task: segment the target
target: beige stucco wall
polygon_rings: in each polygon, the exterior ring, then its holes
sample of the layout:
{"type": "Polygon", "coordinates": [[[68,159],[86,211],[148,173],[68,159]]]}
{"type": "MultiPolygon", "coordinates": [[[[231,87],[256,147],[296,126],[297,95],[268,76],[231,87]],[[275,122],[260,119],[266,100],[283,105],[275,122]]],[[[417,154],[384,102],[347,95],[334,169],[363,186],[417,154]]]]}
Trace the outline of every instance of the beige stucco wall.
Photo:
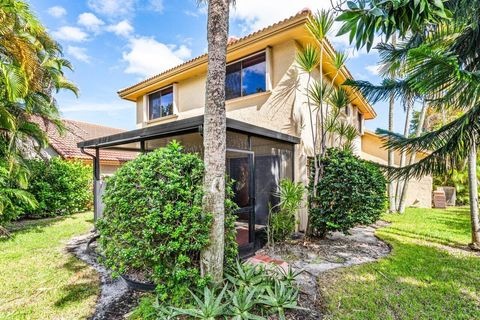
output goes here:
{"type": "MultiPolygon", "coordinates": [[[[431,208],[432,202],[433,178],[429,175],[418,179],[410,180],[407,191],[406,205],[427,208],[431,208]]],[[[362,148],[361,157],[368,160],[384,165],[388,165],[388,154],[387,150],[383,148],[383,143],[380,137],[370,132],[368,132],[362,136],[362,148]]],[[[395,165],[399,165],[401,156],[399,152],[395,152],[394,157],[395,165]]],[[[425,154],[419,154],[416,158],[416,162],[426,156],[425,154]]]]}
{"type": "MultiPolygon", "coordinates": [[[[310,129],[310,115],[307,103],[306,92],[308,75],[300,71],[295,61],[300,46],[295,40],[289,40],[268,49],[270,58],[270,67],[267,66],[267,70],[270,74],[271,89],[266,92],[230,100],[226,102],[227,117],[280,132],[296,136],[301,138],[300,144],[295,147],[295,181],[308,185],[308,180],[306,166],[308,156],[313,156],[313,146],[312,133],[310,129]]],[[[139,98],[136,103],[137,109],[137,126],[141,127],[154,125],[204,114],[206,74],[201,74],[175,84],[174,90],[176,98],[174,108],[177,112],[176,115],[150,121],[146,121],[147,114],[146,97],[139,98]]],[[[357,114],[358,110],[350,105],[350,114],[341,116],[348,122],[357,125],[357,114]]],[[[307,212],[305,208],[298,213],[301,231],[305,229],[307,217],[307,212]]],[[[360,154],[360,136],[355,140],[356,152],[360,154]]],[[[320,76],[318,72],[312,76],[318,80],[320,76]]],[[[325,81],[329,80],[324,76],[325,81]]]]}

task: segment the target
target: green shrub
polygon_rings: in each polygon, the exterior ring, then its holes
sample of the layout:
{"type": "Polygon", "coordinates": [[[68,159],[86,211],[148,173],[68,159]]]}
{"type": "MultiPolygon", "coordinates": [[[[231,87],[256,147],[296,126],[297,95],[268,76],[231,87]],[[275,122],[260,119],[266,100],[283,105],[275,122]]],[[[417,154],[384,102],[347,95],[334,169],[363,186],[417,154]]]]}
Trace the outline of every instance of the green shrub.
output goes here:
{"type": "Polygon", "coordinates": [[[268,228],[268,240],[270,245],[272,245],[276,242],[280,242],[284,241],[291,236],[295,229],[296,220],[295,219],[296,212],[300,207],[304,192],[304,186],[300,183],[295,183],[287,179],[285,179],[280,181],[279,187],[279,191],[277,195],[279,199],[279,203],[270,209],[268,228]]]}
{"type": "MultiPolygon", "coordinates": [[[[211,214],[202,213],[203,181],[204,164],[196,154],[183,153],[180,144],[172,142],[168,146],[140,156],[121,167],[108,181],[103,199],[105,207],[103,218],[96,223],[100,236],[100,244],[104,252],[106,265],[113,270],[115,275],[138,273],[156,284],[160,300],[179,304],[187,297],[189,289],[205,286],[206,280],[200,276],[199,257],[201,250],[209,243],[209,232],[212,220],[211,214]]],[[[237,255],[234,224],[235,217],[233,213],[235,206],[232,201],[226,200],[226,262],[233,261],[237,255]]]]}
{"type": "Polygon", "coordinates": [[[65,215],[86,210],[91,209],[93,197],[92,188],[92,168],[80,161],[70,161],[55,157],[48,161],[36,160],[29,160],[28,165],[30,169],[30,173],[29,182],[27,190],[34,196],[38,203],[37,209],[32,209],[22,206],[23,214],[32,217],[48,217],[60,215],[65,215]]]}
{"type": "Polygon", "coordinates": [[[386,194],[386,180],[377,165],[354,156],[351,152],[334,149],[329,149],[322,160],[323,170],[323,175],[318,184],[316,195],[312,195],[313,191],[311,185],[309,195],[309,220],[313,234],[323,238],[330,231],[341,231],[347,234],[349,229],[357,225],[366,225],[375,222],[385,210],[387,201],[386,194]]]}

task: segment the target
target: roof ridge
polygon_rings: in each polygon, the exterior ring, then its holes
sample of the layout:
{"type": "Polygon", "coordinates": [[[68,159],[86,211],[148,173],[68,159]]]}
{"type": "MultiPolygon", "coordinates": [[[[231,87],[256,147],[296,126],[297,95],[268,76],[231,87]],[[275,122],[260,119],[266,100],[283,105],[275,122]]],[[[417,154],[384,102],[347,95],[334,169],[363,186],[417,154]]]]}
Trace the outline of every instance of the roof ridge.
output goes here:
{"type": "MultiPolygon", "coordinates": [[[[104,128],[113,129],[117,130],[128,131],[128,129],[121,128],[109,126],[93,123],[84,121],[71,119],[61,118],[60,121],[65,122],[73,122],[77,124],[86,124],[91,126],[95,126],[104,128]]],[[[79,128],[83,130],[83,129],[79,127],[79,128]]]]}

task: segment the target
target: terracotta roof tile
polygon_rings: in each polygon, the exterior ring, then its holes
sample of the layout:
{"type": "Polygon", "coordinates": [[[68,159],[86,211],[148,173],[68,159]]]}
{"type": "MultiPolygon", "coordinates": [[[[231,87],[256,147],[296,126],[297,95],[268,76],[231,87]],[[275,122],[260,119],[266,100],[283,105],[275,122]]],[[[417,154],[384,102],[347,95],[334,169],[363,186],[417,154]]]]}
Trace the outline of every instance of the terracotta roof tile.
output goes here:
{"type": "MultiPolygon", "coordinates": [[[[74,159],[91,160],[91,157],[85,154],[81,153],[80,148],[76,147],[78,142],[119,133],[127,131],[126,130],[115,128],[89,123],[73,120],[61,119],[66,129],[63,135],[59,133],[56,127],[53,123],[44,120],[40,118],[35,118],[34,121],[39,124],[42,129],[47,133],[50,145],[62,158],[69,159],[74,159]]],[[[136,157],[137,153],[125,151],[107,150],[100,150],[100,159],[102,160],[123,162],[131,160],[136,157]]],[[[92,153],[93,149],[89,151],[92,153]]]]}

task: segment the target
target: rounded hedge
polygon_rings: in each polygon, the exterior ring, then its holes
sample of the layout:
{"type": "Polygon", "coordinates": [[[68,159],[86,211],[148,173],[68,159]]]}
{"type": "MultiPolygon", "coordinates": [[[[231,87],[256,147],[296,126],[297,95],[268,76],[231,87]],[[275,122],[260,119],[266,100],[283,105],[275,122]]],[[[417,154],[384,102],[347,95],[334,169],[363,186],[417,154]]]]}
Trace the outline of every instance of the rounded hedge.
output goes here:
{"type": "Polygon", "coordinates": [[[323,174],[318,183],[316,195],[312,195],[312,185],[310,186],[309,201],[309,214],[310,226],[314,234],[322,238],[326,236],[329,231],[341,231],[347,234],[349,229],[357,225],[368,225],[378,220],[385,209],[387,201],[386,192],[386,180],[379,168],[376,164],[361,159],[350,152],[336,149],[329,149],[322,160],[323,174]]]}
{"type": "MultiPolygon", "coordinates": [[[[96,223],[100,236],[100,244],[105,256],[105,264],[114,271],[114,275],[123,274],[141,274],[145,279],[155,282],[160,299],[177,302],[189,294],[186,290],[204,285],[205,279],[200,278],[199,261],[200,251],[208,244],[212,215],[202,213],[202,203],[203,191],[202,187],[204,167],[203,162],[197,155],[182,152],[182,148],[177,142],[172,142],[168,146],[140,156],[124,165],[108,180],[103,200],[105,206],[103,218],[96,223]]],[[[226,245],[227,261],[235,260],[237,254],[234,225],[233,204],[229,200],[226,204],[226,245]]]]}

